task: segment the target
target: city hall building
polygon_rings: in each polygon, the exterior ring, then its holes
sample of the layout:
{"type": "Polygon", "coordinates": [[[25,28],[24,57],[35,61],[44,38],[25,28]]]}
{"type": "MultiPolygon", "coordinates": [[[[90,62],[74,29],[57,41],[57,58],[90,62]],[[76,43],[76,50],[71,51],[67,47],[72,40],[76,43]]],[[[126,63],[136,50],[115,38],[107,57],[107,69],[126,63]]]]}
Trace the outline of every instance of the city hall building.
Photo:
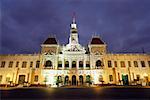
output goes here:
{"type": "Polygon", "coordinates": [[[70,32],[69,43],[65,45],[60,45],[55,37],[48,37],[41,45],[41,52],[37,54],[22,54],[0,55],[0,84],[11,84],[9,83],[18,84],[22,84],[26,83],[31,84],[45,84],[53,86],[60,85],[58,86],[67,85],[71,85],[78,86],[90,84],[94,85],[105,84],[129,85],[136,84],[143,84],[147,85],[150,81],[150,54],[143,53],[135,54],[137,53],[129,54],[125,54],[107,53],[107,44],[98,36],[93,36],[89,42],[88,47],[84,47],[79,43],[77,26],[74,17],[71,25],[70,32]]]}

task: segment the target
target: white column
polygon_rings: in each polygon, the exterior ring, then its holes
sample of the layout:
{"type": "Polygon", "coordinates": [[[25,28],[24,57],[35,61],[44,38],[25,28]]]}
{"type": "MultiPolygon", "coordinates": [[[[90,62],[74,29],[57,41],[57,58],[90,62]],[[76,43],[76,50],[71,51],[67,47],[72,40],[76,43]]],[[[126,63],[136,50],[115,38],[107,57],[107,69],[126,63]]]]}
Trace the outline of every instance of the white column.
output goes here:
{"type": "Polygon", "coordinates": [[[84,59],[83,64],[83,68],[86,69],[86,59],[84,59]]]}
{"type": "Polygon", "coordinates": [[[56,68],[55,63],[56,62],[52,60],[51,63],[52,61],[52,68],[55,69],[56,68]]]}
{"type": "Polygon", "coordinates": [[[64,59],[60,60],[62,61],[62,69],[64,69],[65,63],[64,64],[64,59]]]}
{"type": "Polygon", "coordinates": [[[90,61],[89,59],[90,63],[90,69],[93,69],[93,58],[91,54],[90,56],[90,61]]]}
{"type": "Polygon", "coordinates": [[[78,61],[77,59],[76,64],[77,69],[79,69],[79,59],[78,61]]]}
{"type": "Polygon", "coordinates": [[[114,61],[115,60],[111,60],[112,69],[113,68],[115,68],[114,61]]]}
{"type": "Polygon", "coordinates": [[[69,69],[73,68],[72,67],[72,60],[69,59],[69,69]]]}

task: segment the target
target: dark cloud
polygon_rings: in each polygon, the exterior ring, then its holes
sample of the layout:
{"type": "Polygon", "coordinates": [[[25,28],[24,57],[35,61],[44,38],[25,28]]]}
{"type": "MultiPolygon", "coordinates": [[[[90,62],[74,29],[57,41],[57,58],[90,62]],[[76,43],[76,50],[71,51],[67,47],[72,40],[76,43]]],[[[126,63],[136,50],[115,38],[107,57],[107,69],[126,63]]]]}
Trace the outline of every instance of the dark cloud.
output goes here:
{"type": "Polygon", "coordinates": [[[72,12],[76,12],[80,42],[80,43],[84,45],[88,44],[91,38],[92,34],[97,34],[101,36],[104,41],[108,44],[109,51],[118,52],[124,52],[124,51],[128,52],[133,51],[137,52],[141,51],[141,47],[145,49],[145,51],[150,52],[150,19],[150,1],[146,0],[86,0],[1,0],[1,16],[0,14],[1,21],[0,42],[1,40],[0,51],[1,54],[14,53],[32,53],[40,51],[40,45],[50,34],[54,34],[62,45],[68,43],[69,32],[70,24],[72,20],[72,12]]]}

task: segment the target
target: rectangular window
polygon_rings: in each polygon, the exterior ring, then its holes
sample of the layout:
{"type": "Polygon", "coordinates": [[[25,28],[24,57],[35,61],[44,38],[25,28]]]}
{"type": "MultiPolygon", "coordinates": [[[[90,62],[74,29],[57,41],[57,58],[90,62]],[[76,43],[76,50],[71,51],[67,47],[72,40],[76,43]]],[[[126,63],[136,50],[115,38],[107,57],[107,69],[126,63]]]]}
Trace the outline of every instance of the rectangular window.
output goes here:
{"type": "Polygon", "coordinates": [[[88,67],[89,69],[90,65],[90,61],[86,61],[86,67],[88,67]]]}
{"type": "Polygon", "coordinates": [[[62,66],[62,61],[58,61],[58,67],[61,68],[62,66]]]}
{"type": "Polygon", "coordinates": [[[5,63],[7,62],[3,61],[1,63],[1,68],[4,68],[5,67],[5,63]]]}
{"type": "Polygon", "coordinates": [[[83,61],[79,61],[79,68],[83,68],[83,61]]]}
{"type": "Polygon", "coordinates": [[[22,68],[26,68],[27,62],[25,61],[23,61],[22,66],[22,68]]]}
{"type": "Polygon", "coordinates": [[[137,81],[141,80],[140,79],[140,75],[136,75],[137,81]]]}
{"type": "Polygon", "coordinates": [[[128,61],[128,67],[131,67],[131,63],[132,62],[128,61]]]}
{"type": "Polygon", "coordinates": [[[138,62],[136,61],[134,61],[134,67],[138,67],[138,62]]]}
{"type": "Polygon", "coordinates": [[[40,61],[36,61],[36,68],[39,68],[40,64],[40,61]]]}
{"type": "Polygon", "coordinates": [[[125,68],[125,62],[123,61],[120,62],[122,68],[125,68]]]}
{"type": "Polygon", "coordinates": [[[34,82],[38,82],[38,75],[35,75],[34,82]]]}
{"type": "Polygon", "coordinates": [[[10,61],[9,64],[8,68],[12,68],[13,65],[13,61],[10,61]]]}
{"type": "Polygon", "coordinates": [[[114,61],[114,66],[117,67],[117,61],[114,61]]]}
{"type": "Polygon", "coordinates": [[[150,61],[148,61],[148,64],[150,68],[150,61]]]}
{"type": "Polygon", "coordinates": [[[19,65],[19,61],[16,62],[16,67],[20,66],[19,65]]]}
{"type": "Polygon", "coordinates": [[[145,67],[145,62],[143,61],[141,61],[141,66],[144,67],[145,67]]]}
{"type": "Polygon", "coordinates": [[[113,80],[113,76],[111,75],[109,75],[109,81],[112,82],[113,80]]]}
{"type": "Polygon", "coordinates": [[[108,63],[108,67],[112,67],[111,61],[109,59],[108,63]]]}
{"type": "Polygon", "coordinates": [[[30,68],[32,68],[33,64],[32,60],[30,63],[30,68]]]}
{"type": "Polygon", "coordinates": [[[2,75],[0,75],[0,84],[2,81],[2,75]]]}
{"type": "Polygon", "coordinates": [[[65,67],[68,68],[69,68],[69,61],[65,61],[65,67]]]}
{"type": "Polygon", "coordinates": [[[10,81],[10,77],[6,77],[6,82],[9,82],[10,81]]]}

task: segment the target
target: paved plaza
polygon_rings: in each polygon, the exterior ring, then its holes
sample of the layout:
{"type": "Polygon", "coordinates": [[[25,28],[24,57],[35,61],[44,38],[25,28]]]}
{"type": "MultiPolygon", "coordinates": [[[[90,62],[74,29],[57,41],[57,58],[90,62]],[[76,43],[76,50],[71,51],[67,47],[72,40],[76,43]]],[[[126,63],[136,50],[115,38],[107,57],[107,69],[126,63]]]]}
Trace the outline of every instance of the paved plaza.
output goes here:
{"type": "Polygon", "coordinates": [[[90,88],[81,87],[75,88],[77,87],[72,87],[54,88],[31,88],[33,87],[27,88],[29,87],[23,88],[6,88],[1,89],[1,100],[31,100],[29,99],[36,100],[64,100],[73,99],[78,100],[76,99],[83,100],[114,100],[118,99],[125,100],[150,100],[150,88],[148,87],[133,87],[127,86],[129,87],[120,86],[122,87],[88,87],[90,88]]]}

